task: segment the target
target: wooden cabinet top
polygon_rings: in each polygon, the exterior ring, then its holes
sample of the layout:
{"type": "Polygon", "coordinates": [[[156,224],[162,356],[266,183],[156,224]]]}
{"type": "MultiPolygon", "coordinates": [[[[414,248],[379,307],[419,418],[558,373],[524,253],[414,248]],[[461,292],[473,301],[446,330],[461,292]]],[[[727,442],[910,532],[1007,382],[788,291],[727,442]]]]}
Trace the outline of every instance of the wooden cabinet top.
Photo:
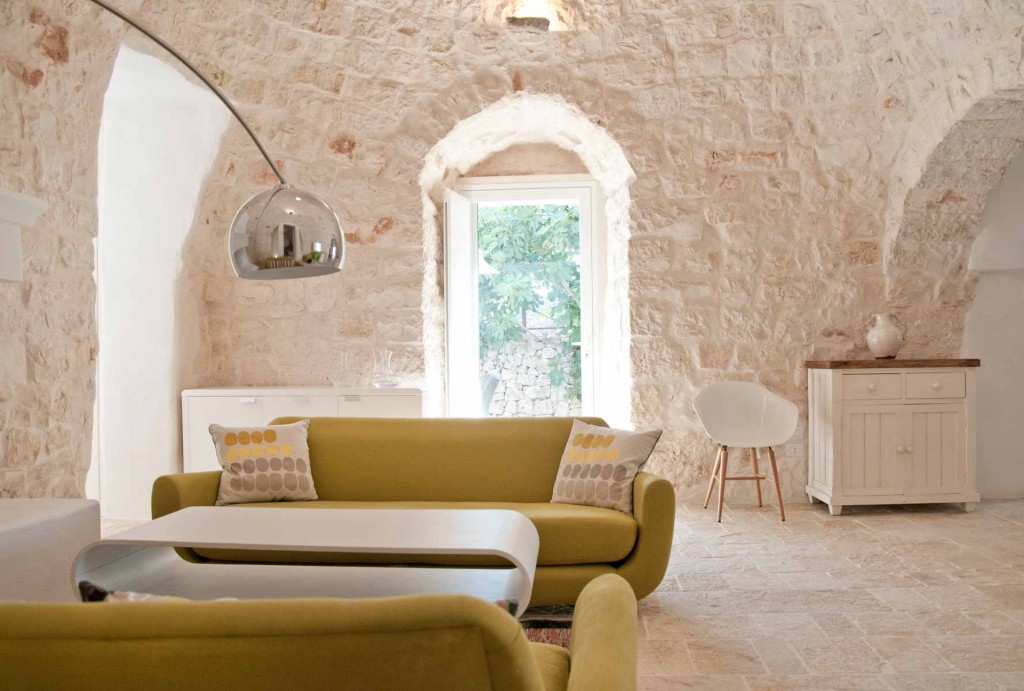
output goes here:
{"type": "Polygon", "coordinates": [[[872,359],[870,360],[813,360],[804,362],[807,369],[893,369],[916,368],[948,368],[980,367],[980,359],[872,359]]]}

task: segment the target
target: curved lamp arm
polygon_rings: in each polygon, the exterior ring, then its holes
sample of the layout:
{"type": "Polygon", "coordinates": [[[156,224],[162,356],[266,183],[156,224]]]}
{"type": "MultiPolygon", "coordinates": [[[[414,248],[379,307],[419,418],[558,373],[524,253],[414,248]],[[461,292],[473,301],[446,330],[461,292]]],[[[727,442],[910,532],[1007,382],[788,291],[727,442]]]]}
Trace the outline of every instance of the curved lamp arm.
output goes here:
{"type": "Polygon", "coordinates": [[[89,0],[118,17],[151,39],[176,58],[210,89],[227,108],[245,130],[255,144],[282,185],[288,184],[280,171],[268,154],[264,147],[254,132],[222,91],[204,75],[187,59],[176,50],[149,30],[119,10],[102,0],[89,0]]]}

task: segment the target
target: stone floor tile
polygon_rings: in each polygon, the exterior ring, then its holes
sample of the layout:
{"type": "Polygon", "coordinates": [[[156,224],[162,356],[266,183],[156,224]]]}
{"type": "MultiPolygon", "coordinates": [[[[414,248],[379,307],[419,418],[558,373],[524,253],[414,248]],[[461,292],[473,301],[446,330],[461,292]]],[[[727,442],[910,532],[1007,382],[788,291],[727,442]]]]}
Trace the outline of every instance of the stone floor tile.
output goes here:
{"type": "Polygon", "coordinates": [[[936,604],[928,600],[914,588],[871,588],[867,590],[893,609],[903,611],[921,611],[938,609],[936,604]]]}
{"type": "Polygon", "coordinates": [[[867,636],[915,636],[924,634],[924,628],[922,624],[906,612],[898,611],[889,611],[887,612],[859,612],[851,613],[847,615],[867,636]]]}
{"type": "Polygon", "coordinates": [[[687,644],[695,667],[700,674],[764,674],[766,670],[755,648],[749,640],[737,639],[688,640],[687,644]]]}
{"type": "Polygon", "coordinates": [[[1002,611],[998,610],[969,610],[960,612],[973,621],[979,624],[992,634],[1003,635],[1024,635],[1024,623],[1018,621],[1002,611]]]}
{"type": "Polygon", "coordinates": [[[932,644],[939,653],[959,670],[965,672],[1024,672],[1024,636],[948,636],[935,638],[932,644]]]}
{"type": "Polygon", "coordinates": [[[922,672],[955,671],[953,666],[927,644],[925,638],[910,636],[870,636],[867,641],[880,657],[888,663],[891,669],[901,673],[922,672]]]}
{"type": "Polygon", "coordinates": [[[834,553],[829,548],[822,544],[817,542],[787,542],[780,540],[780,541],[764,545],[769,553],[774,555],[797,556],[813,556],[834,553]]]}
{"type": "Polygon", "coordinates": [[[810,614],[801,612],[781,613],[757,614],[751,616],[766,637],[811,637],[824,635],[824,631],[810,614]]]}
{"type": "Polygon", "coordinates": [[[1001,687],[986,674],[959,674],[920,673],[918,674],[891,674],[883,677],[893,691],[998,691],[1001,687]]]}
{"type": "Polygon", "coordinates": [[[847,588],[830,574],[826,572],[787,572],[778,574],[779,578],[791,589],[796,590],[843,590],[847,588]]]}
{"type": "Polygon", "coordinates": [[[685,675],[681,676],[641,676],[638,680],[638,691],[744,691],[748,688],[742,676],[714,675],[685,675]]]}
{"type": "Polygon", "coordinates": [[[704,548],[711,557],[719,557],[739,555],[746,556],[771,554],[764,545],[757,544],[724,543],[726,544],[713,544],[705,545],[704,548]]]}
{"type": "Polygon", "coordinates": [[[739,590],[786,590],[788,587],[783,579],[777,574],[756,571],[754,572],[746,572],[734,574],[726,574],[724,577],[730,589],[739,590]]]}
{"type": "Polygon", "coordinates": [[[729,574],[707,573],[682,573],[680,574],[675,574],[675,578],[679,585],[681,590],[686,591],[694,591],[725,590],[729,589],[729,574]]]}
{"type": "Polygon", "coordinates": [[[684,642],[675,640],[640,640],[638,644],[638,674],[642,676],[647,675],[669,676],[686,675],[694,673],[694,667],[687,648],[684,642]]]}
{"type": "Polygon", "coordinates": [[[983,593],[996,602],[999,608],[1018,610],[1024,610],[1024,585],[997,585],[995,586],[979,586],[978,589],[983,593]]]}
{"type": "Polygon", "coordinates": [[[853,567],[850,560],[846,556],[832,554],[826,555],[786,555],[757,555],[750,557],[754,565],[762,571],[770,573],[826,571],[849,569],[853,567]]]}
{"type": "Polygon", "coordinates": [[[867,641],[861,638],[827,639],[802,638],[789,640],[789,642],[811,672],[832,674],[845,673],[875,674],[886,672],[886,664],[874,651],[867,641]]]}
{"type": "Polygon", "coordinates": [[[980,590],[967,585],[953,585],[949,586],[915,587],[916,592],[936,608],[954,610],[998,608],[999,604],[980,590]]]}
{"type": "Polygon", "coordinates": [[[660,614],[645,617],[647,636],[652,639],[676,639],[729,638],[750,638],[764,636],[763,631],[753,617],[745,615],[688,615],[660,614]]]}
{"type": "Polygon", "coordinates": [[[807,670],[801,660],[789,645],[785,639],[779,638],[756,638],[751,640],[761,659],[770,674],[806,674],[807,670]]]}
{"type": "Polygon", "coordinates": [[[863,633],[853,620],[847,614],[835,612],[810,612],[809,614],[828,637],[832,638],[853,637],[862,637],[863,633]]]}
{"type": "Polygon", "coordinates": [[[926,633],[932,636],[967,635],[983,635],[989,633],[984,627],[959,612],[948,610],[909,612],[913,617],[921,623],[926,633]]]}
{"type": "Polygon", "coordinates": [[[1024,688],[1024,672],[1005,672],[1001,673],[993,673],[988,675],[991,681],[997,685],[999,689],[1004,689],[1018,691],[1024,688]]]}
{"type": "Polygon", "coordinates": [[[848,588],[886,588],[905,587],[910,588],[923,585],[912,573],[897,571],[867,571],[857,568],[857,569],[829,572],[833,577],[848,588]]]}
{"type": "Polygon", "coordinates": [[[805,675],[775,675],[753,676],[747,677],[747,683],[752,691],[885,691],[889,689],[881,675],[828,675],[809,674],[805,675]]]}
{"type": "Polygon", "coordinates": [[[708,573],[727,574],[758,570],[750,558],[742,556],[731,556],[727,557],[690,557],[673,567],[673,573],[708,573]]]}
{"type": "Polygon", "coordinates": [[[661,613],[677,615],[720,615],[736,614],[735,607],[731,601],[732,593],[728,591],[683,591],[675,593],[662,593],[658,595],[661,605],[661,613]]]}
{"type": "MultiPolygon", "coordinates": [[[[999,586],[1013,586],[1024,589],[1024,572],[1009,568],[1001,569],[963,569],[949,573],[950,582],[970,585],[981,590],[988,587],[999,586]]],[[[993,597],[992,593],[986,593],[993,597]]]]}
{"type": "Polygon", "coordinates": [[[715,522],[715,513],[690,504],[680,504],[668,579],[659,590],[640,603],[640,688],[655,691],[666,689],[904,689],[929,691],[1024,688],[1024,501],[983,502],[972,515],[944,506],[852,507],[840,517],[830,517],[822,505],[793,507],[785,524],[765,508],[731,506],[722,525],[715,522]]]}

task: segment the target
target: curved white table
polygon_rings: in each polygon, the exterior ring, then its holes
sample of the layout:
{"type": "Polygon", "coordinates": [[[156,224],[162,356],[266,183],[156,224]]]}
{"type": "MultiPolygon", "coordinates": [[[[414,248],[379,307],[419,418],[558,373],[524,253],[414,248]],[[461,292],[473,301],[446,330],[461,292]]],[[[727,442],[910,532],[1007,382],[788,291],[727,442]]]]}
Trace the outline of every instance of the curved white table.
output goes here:
{"type": "Polygon", "coordinates": [[[252,508],[238,507],[190,507],[93,543],[80,552],[72,571],[73,581],[88,580],[109,590],[125,590],[198,599],[232,598],[255,599],[323,597],[359,598],[428,593],[463,593],[490,600],[508,600],[519,617],[529,605],[539,546],[537,529],[525,515],[509,510],[436,510],[252,508]],[[175,547],[216,549],[435,555],[491,555],[507,560],[512,568],[247,564],[186,562],[173,551],[175,547]]]}

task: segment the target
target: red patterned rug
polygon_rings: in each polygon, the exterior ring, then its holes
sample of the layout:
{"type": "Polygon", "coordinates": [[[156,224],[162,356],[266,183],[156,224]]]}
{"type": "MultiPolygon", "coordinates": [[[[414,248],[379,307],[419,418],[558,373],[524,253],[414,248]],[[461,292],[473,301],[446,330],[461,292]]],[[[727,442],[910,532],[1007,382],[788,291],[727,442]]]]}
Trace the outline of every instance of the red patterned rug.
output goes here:
{"type": "Polygon", "coordinates": [[[568,648],[570,642],[573,607],[565,605],[552,606],[530,607],[520,620],[528,639],[532,642],[546,643],[568,648]]]}

